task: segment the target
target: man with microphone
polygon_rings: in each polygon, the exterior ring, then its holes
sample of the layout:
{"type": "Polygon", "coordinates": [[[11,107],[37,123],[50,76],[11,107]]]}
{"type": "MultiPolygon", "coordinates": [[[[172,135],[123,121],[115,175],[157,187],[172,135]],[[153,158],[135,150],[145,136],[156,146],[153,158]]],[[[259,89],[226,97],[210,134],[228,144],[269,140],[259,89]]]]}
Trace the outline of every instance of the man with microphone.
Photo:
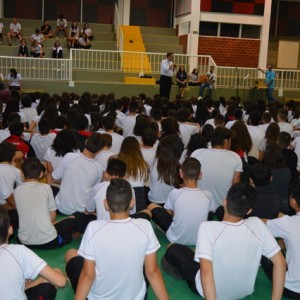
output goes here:
{"type": "Polygon", "coordinates": [[[173,61],[174,56],[174,52],[168,52],[165,59],[161,62],[161,66],[160,73],[161,74],[160,79],[160,95],[161,97],[165,97],[169,99],[172,83],[172,78],[174,73],[176,69],[176,66],[173,61]]]}

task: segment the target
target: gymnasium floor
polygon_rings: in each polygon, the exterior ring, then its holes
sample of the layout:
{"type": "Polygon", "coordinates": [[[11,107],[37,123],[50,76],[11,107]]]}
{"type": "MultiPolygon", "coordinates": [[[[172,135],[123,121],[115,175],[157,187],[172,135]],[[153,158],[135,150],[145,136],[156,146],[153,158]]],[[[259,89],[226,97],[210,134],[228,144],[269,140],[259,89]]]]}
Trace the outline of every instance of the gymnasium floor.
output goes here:
{"type": "MultiPolygon", "coordinates": [[[[190,291],[185,281],[181,281],[167,274],[162,271],[169,295],[172,300],[187,300],[202,299],[200,296],[196,295],[190,291]]],[[[59,249],[51,250],[39,250],[35,251],[37,254],[47,261],[47,263],[53,267],[57,267],[64,270],[65,266],[64,261],[64,255],[67,250],[71,248],[78,248],[80,243],[81,238],[78,238],[73,240],[71,244],[59,249]]],[[[255,287],[255,292],[250,296],[243,299],[260,300],[266,300],[271,298],[271,290],[272,286],[261,269],[259,269],[255,287]]],[[[62,300],[70,300],[74,297],[72,288],[68,282],[66,287],[58,290],[57,298],[55,299],[62,300]]],[[[168,242],[163,233],[155,227],[156,234],[161,244],[161,247],[158,252],[158,261],[160,264],[160,258],[164,253],[168,242]]],[[[150,287],[148,294],[148,300],[152,300],[156,299],[150,287]]],[[[247,274],[245,274],[245,280],[247,280],[247,274]]],[[[129,299],[117,299],[120,300],[131,300],[129,299]]]]}

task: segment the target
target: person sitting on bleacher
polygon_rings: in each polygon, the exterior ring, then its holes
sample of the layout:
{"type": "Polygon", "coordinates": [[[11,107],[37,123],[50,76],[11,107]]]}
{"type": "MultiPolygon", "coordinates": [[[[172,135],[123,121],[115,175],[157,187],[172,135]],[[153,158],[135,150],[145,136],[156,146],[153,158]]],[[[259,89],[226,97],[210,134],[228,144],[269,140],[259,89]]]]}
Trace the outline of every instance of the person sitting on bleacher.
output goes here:
{"type": "Polygon", "coordinates": [[[85,49],[89,49],[91,48],[91,44],[89,39],[88,38],[86,34],[83,34],[83,36],[79,38],[78,42],[79,44],[79,48],[85,49]]]}
{"type": "Polygon", "coordinates": [[[80,35],[86,34],[88,39],[91,41],[93,41],[94,37],[92,34],[92,32],[91,28],[90,28],[88,23],[85,23],[83,26],[83,28],[80,33],[80,35]]]}
{"type": "Polygon", "coordinates": [[[11,46],[13,36],[19,39],[20,42],[22,38],[21,32],[21,28],[22,30],[20,23],[18,23],[16,18],[14,17],[12,21],[13,21],[10,25],[10,30],[7,34],[8,40],[8,45],[11,46]]]}
{"type": "Polygon", "coordinates": [[[57,40],[56,40],[52,49],[52,58],[63,58],[63,48],[61,46],[59,41],[57,40]]]}
{"type": "Polygon", "coordinates": [[[42,26],[41,27],[41,32],[46,40],[46,38],[52,38],[53,36],[52,27],[49,23],[48,20],[45,20],[42,26]]]}
{"type": "Polygon", "coordinates": [[[20,43],[18,52],[18,56],[24,57],[28,57],[29,56],[27,42],[26,44],[26,39],[24,38],[23,37],[20,43]]]}
{"type": "Polygon", "coordinates": [[[35,40],[32,42],[30,55],[37,58],[42,58],[44,57],[44,53],[43,48],[41,44],[39,44],[37,40],[35,40]]]}
{"type": "Polygon", "coordinates": [[[35,39],[38,43],[39,44],[43,46],[44,37],[41,33],[39,29],[36,29],[34,35],[33,33],[29,39],[32,44],[35,39]]]}
{"type": "Polygon", "coordinates": [[[69,36],[68,35],[68,32],[67,21],[64,17],[63,15],[59,15],[58,19],[57,20],[56,34],[57,38],[60,32],[64,32],[65,37],[69,36]]]}

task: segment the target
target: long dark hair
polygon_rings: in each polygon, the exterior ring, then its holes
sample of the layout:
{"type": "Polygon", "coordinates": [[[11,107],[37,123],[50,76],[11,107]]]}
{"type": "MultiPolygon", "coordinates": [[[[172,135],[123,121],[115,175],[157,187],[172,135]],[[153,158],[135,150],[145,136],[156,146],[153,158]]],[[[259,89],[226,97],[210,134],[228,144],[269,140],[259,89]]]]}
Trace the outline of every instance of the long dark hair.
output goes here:
{"type": "Polygon", "coordinates": [[[15,68],[11,68],[13,69],[10,69],[10,74],[13,78],[17,78],[17,72],[15,68]]]}

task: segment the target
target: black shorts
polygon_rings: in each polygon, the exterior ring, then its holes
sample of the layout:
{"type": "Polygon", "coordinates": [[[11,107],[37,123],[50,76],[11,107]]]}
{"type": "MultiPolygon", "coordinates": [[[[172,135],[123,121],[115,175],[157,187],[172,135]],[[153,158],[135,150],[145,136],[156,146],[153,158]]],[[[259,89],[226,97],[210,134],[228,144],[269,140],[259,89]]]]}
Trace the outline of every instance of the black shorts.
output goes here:
{"type": "Polygon", "coordinates": [[[75,294],[77,288],[79,277],[83,267],[84,259],[83,257],[79,256],[75,256],[67,263],[66,268],[66,273],[69,279],[75,294]]]}
{"type": "Polygon", "coordinates": [[[28,300],[41,300],[39,299],[48,300],[52,300],[56,298],[57,290],[54,285],[53,285],[49,283],[42,283],[27,289],[26,288],[25,293],[26,295],[28,300]]]}
{"type": "Polygon", "coordinates": [[[171,225],[173,221],[173,216],[165,209],[161,207],[156,207],[151,211],[152,213],[152,220],[165,232],[168,230],[171,225]]]}

